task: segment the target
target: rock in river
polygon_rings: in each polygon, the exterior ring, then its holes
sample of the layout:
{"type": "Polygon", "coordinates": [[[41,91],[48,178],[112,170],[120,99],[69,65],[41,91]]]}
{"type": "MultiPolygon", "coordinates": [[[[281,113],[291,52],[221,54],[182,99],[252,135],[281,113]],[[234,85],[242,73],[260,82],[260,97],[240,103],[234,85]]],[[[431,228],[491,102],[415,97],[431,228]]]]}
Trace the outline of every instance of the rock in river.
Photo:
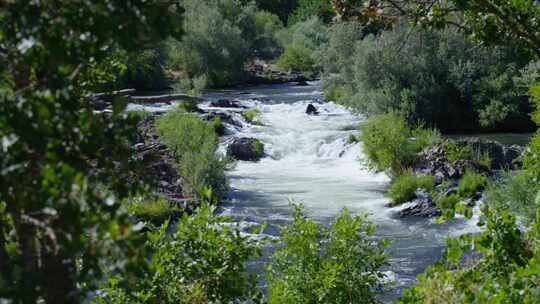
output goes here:
{"type": "Polygon", "coordinates": [[[264,144],[260,140],[253,138],[247,138],[238,138],[233,141],[233,143],[228,146],[227,151],[228,155],[237,160],[250,161],[257,161],[261,159],[264,155],[264,144]]]}
{"type": "Polygon", "coordinates": [[[313,104],[309,104],[307,107],[306,112],[306,114],[311,115],[318,115],[319,113],[317,109],[313,104]]]}
{"type": "Polygon", "coordinates": [[[227,108],[243,108],[239,101],[226,99],[218,99],[220,100],[212,101],[211,100],[210,106],[214,107],[227,108]]]}

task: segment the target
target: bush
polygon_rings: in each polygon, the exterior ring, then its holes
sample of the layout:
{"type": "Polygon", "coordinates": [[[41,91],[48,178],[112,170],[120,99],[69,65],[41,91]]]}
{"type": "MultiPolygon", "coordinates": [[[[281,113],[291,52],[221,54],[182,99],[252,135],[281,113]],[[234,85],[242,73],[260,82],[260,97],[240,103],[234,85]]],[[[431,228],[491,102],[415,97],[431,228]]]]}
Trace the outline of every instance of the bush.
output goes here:
{"type": "Polygon", "coordinates": [[[444,131],[476,131],[480,129],[521,131],[532,128],[528,114],[530,109],[523,86],[519,85],[521,74],[520,69],[524,68],[530,59],[510,47],[488,49],[478,45],[454,29],[435,30],[431,31],[419,28],[410,28],[401,24],[391,31],[386,31],[376,36],[365,36],[361,26],[353,22],[334,25],[330,28],[328,42],[321,50],[323,69],[323,86],[327,92],[340,89],[344,94],[337,101],[369,115],[381,114],[391,110],[402,112],[410,123],[419,119],[444,131]]]}
{"type": "Polygon", "coordinates": [[[441,211],[442,211],[442,219],[450,219],[454,218],[456,211],[456,209],[459,209],[459,205],[461,201],[461,197],[457,194],[451,194],[446,196],[444,195],[440,195],[440,196],[436,198],[436,204],[441,211]]]}
{"type": "Polygon", "coordinates": [[[461,177],[459,181],[457,190],[459,195],[464,198],[472,196],[475,192],[482,189],[486,185],[487,179],[485,175],[476,173],[469,170],[461,177]]]}
{"type": "Polygon", "coordinates": [[[253,43],[253,51],[256,57],[267,59],[272,59],[278,56],[281,51],[281,47],[276,37],[277,32],[283,29],[283,24],[277,15],[264,11],[260,11],[255,14],[254,26],[255,36],[253,43]]]}
{"type": "Polygon", "coordinates": [[[335,219],[330,227],[323,226],[305,217],[301,206],[295,206],[293,214],[293,222],[282,229],[281,234],[283,245],[273,255],[271,264],[268,268],[268,275],[269,303],[289,304],[306,303],[355,303],[359,301],[363,303],[378,303],[375,292],[382,286],[383,275],[379,270],[386,262],[384,248],[386,242],[373,239],[374,226],[366,221],[366,216],[352,216],[346,209],[335,219]]]}
{"type": "Polygon", "coordinates": [[[262,242],[252,240],[238,232],[240,228],[226,225],[231,219],[215,216],[215,209],[204,203],[193,215],[185,215],[176,223],[171,233],[168,221],[158,229],[153,229],[149,234],[146,249],[152,253],[149,267],[133,281],[119,276],[111,278],[94,303],[175,303],[188,304],[227,303],[262,298],[256,286],[257,278],[247,273],[247,260],[259,256],[262,242]]]}
{"type": "Polygon", "coordinates": [[[413,139],[411,143],[413,151],[420,152],[426,147],[433,146],[439,144],[442,140],[442,136],[439,130],[434,128],[429,128],[425,127],[422,123],[418,123],[418,126],[412,130],[411,134],[413,139]]]}
{"type": "Polygon", "coordinates": [[[397,205],[406,202],[410,201],[416,197],[415,193],[417,189],[422,188],[428,191],[432,191],[434,188],[434,178],[431,176],[417,176],[410,172],[404,172],[404,173],[396,177],[392,182],[388,190],[388,194],[392,201],[392,205],[397,205]]]}
{"type": "Polygon", "coordinates": [[[411,162],[411,152],[408,145],[410,131],[404,118],[396,113],[390,112],[390,113],[378,115],[371,117],[363,126],[361,135],[365,154],[367,155],[370,166],[380,171],[391,170],[396,173],[404,170],[411,162]]]}
{"type": "Polygon", "coordinates": [[[287,71],[299,71],[304,73],[308,75],[313,75],[314,71],[315,60],[312,57],[313,51],[305,47],[299,46],[287,46],[283,54],[279,58],[277,63],[280,68],[287,71]]]}
{"type": "Polygon", "coordinates": [[[184,30],[185,34],[180,41],[170,39],[167,43],[168,59],[168,67],[182,72],[189,79],[205,76],[210,87],[219,87],[229,85],[244,79],[243,67],[250,54],[250,42],[254,36],[253,32],[255,8],[250,5],[242,5],[239,1],[229,0],[214,1],[208,0],[188,0],[181,3],[185,10],[184,17],[184,30]]]}
{"type": "Polygon", "coordinates": [[[317,62],[317,50],[326,40],[326,27],[318,18],[313,17],[305,21],[300,22],[278,32],[276,35],[281,45],[285,50],[278,60],[278,66],[285,70],[294,70],[306,73],[311,76],[318,71],[317,62]]]}
{"type": "Polygon", "coordinates": [[[183,190],[186,197],[195,197],[207,186],[212,188],[217,197],[221,196],[227,188],[226,178],[224,172],[227,166],[227,162],[216,154],[218,145],[215,127],[205,122],[194,114],[187,113],[180,107],[170,111],[156,121],[156,129],[171,152],[177,163],[178,174],[183,178],[183,190]]]}
{"type": "Polygon", "coordinates": [[[523,171],[517,173],[505,172],[501,181],[490,183],[485,191],[486,199],[485,201],[493,208],[499,210],[509,210],[524,219],[526,223],[531,223],[534,221],[536,214],[535,200],[538,192],[540,191],[540,187],[537,182],[530,173],[523,171]]]}
{"type": "Polygon", "coordinates": [[[259,111],[255,109],[249,109],[242,112],[242,115],[247,122],[253,124],[257,125],[261,125],[262,124],[261,119],[261,115],[259,111]]]}
{"type": "Polygon", "coordinates": [[[123,88],[134,88],[140,90],[154,91],[167,89],[169,87],[170,81],[163,68],[166,60],[166,56],[163,46],[156,47],[158,48],[144,50],[130,57],[129,58],[126,64],[127,69],[123,73],[119,81],[119,86],[123,88]]]}

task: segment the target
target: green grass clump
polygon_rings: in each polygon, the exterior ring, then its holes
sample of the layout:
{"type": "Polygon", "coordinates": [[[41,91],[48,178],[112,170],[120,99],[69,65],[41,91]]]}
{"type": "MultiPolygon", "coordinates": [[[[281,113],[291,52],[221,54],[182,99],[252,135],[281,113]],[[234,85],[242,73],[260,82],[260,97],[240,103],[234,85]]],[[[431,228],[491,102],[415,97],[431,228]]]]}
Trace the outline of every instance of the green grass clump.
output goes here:
{"type": "Polygon", "coordinates": [[[405,172],[394,179],[388,190],[388,195],[392,201],[392,205],[397,205],[411,200],[415,198],[415,192],[418,188],[422,188],[430,191],[434,189],[434,178],[431,176],[417,176],[410,172],[405,172]]]}
{"type": "Polygon", "coordinates": [[[461,178],[459,181],[457,190],[459,195],[464,198],[472,196],[475,192],[481,189],[486,185],[487,179],[485,175],[476,173],[472,171],[467,171],[461,178]]]}
{"type": "Polygon", "coordinates": [[[198,108],[198,104],[196,101],[189,99],[184,99],[179,102],[178,106],[184,110],[186,112],[199,112],[201,111],[199,107],[198,108]]]}
{"type": "Polygon", "coordinates": [[[356,135],[352,134],[350,134],[347,140],[347,143],[350,144],[354,144],[359,142],[359,140],[356,135]]]}
{"type": "Polygon", "coordinates": [[[263,156],[264,152],[264,143],[261,141],[257,139],[255,139],[251,144],[253,151],[258,155],[263,156]]]}
{"type": "Polygon", "coordinates": [[[464,159],[472,159],[473,155],[473,151],[471,146],[466,145],[462,145],[458,144],[455,140],[448,140],[443,143],[443,148],[445,152],[447,160],[452,161],[454,161],[464,159]]]}
{"type": "Polygon", "coordinates": [[[261,119],[261,115],[259,111],[255,109],[250,109],[243,111],[242,114],[245,120],[249,123],[257,125],[261,125],[262,124],[261,119]]]}
{"type": "Polygon", "coordinates": [[[440,220],[450,219],[454,218],[456,211],[461,201],[461,197],[457,194],[450,194],[452,195],[443,196],[445,195],[440,195],[436,200],[436,204],[441,210],[443,214],[440,220]]]}
{"type": "Polygon", "coordinates": [[[196,114],[188,113],[180,107],[177,108],[170,111],[156,121],[156,130],[167,146],[176,162],[178,174],[182,177],[183,182],[182,186],[184,194],[187,198],[197,197],[205,187],[210,187],[216,195],[216,197],[220,197],[227,188],[226,178],[224,172],[227,167],[227,162],[217,155],[218,142],[215,127],[199,118],[196,114]]]}
{"type": "Polygon", "coordinates": [[[419,123],[419,125],[414,129],[411,132],[413,139],[411,142],[412,150],[416,152],[420,152],[426,147],[433,146],[440,143],[442,137],[440,132],[438,129],[425,127],[423,124],[419,123]]]}
{"type": "Polygon", "coordinates": [[[221,136],[225,134],[225,127],[221,120],[221,118],[217,117],[214,117],[210,123],[210,126],[214,129],[215,133],[219,136],[221,136]]]}
{"type": "Polygon", "coordinates": [[[142,220],[149,221],[156,223],[161,223],[163,222],[172,216],[181,212],[181,210],[177,207],[171,206],[167,200],[163,197],[151,198],[142,198],[140,197],[138,198],[131,199],[127,205],[127,210],[136,217],[142,220]]]}
{"type": "Polygon", "coordinates": [[[129,110],[127,111],[127,115],[128,119],[133,119],[139,121],[144,120],[153,115],[152,114],[152,113],[143,109],[137,109],[133,110],[129,110]]]}

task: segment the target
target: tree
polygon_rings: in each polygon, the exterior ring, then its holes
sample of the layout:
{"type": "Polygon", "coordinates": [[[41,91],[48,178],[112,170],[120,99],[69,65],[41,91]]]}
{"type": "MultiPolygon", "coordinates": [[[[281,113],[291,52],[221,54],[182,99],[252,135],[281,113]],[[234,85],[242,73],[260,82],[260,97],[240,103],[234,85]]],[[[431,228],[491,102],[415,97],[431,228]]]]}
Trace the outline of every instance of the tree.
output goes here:
{"type": "Polygon", "coordinates": [[[404,0],[371,0],[367,1],[349,0],[332,0],[333,7],[343,19],[356,18],[366,23],[370,23],[385,20],[395,23],[399,18],[404,16],[410,18],[414,23],[427,26],[442,27],[450,25],[455,26],[484,42],[492,44],[506,43],[509,41],[513,41],[537,56],[540,56],[540,12],[540,5],[539,1],[521,0],[416,0],[412,1],[404,0]]]}
{"type": "Polygon", "coordinates": [[[78,303],[103,277],[103,271],[110,269],[120,270],[146,258],[143,252],[138,252],[129,234],[133,230],[119,210],[119,201],[137,189],[129,180],[129,141],[133,134],[130,122],[123,113],[125,103],[119,98],[115,99],[112,114],[95,113],[85,96],[99,85],[115,78],[115,68],[121,68],[122,63],[115,54],[135,51],[167,36],[180,34],[181,10],[167,1],[139,1],[85,0],[64,2],[23,0],[2,2],[0,13],[0,137],[3,143],[0,163],[0,297],[20,303],[43,301],[47,303],[78,303]]]}

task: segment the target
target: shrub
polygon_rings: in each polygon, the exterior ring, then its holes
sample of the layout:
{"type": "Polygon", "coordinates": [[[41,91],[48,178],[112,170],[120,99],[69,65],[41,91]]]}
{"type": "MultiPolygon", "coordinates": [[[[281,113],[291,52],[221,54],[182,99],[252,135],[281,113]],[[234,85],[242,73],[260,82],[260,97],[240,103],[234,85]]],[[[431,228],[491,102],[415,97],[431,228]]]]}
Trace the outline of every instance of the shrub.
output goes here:
{"type": "Polygon", "coordinates": [[[412,134],[413,139],[411,143],[412,145],[412,149],[416,152],[422,151],[425,147],[429,147],[438,144],[442,141],[442,137],[440,132],[438,129],[425,127],[422,123],[418,123],[418,126],[412,130],[412,134]]]}
{"type": "Polygon", "coordinates": [[[412,173],[408,171],[396,177],[392,182],[388,190],[388,194],[392,201],[392,205],[395,205],[410,201],[415,198],[415,193],[418,188],[422,188],[428,191],[432,191],[434,188],[434,178],[431,176],[417,176],[412,173]]]}
{"type": "Polygon", "coordinates": [[[221,120],[221,118],[217,117],[214,117],[210,123],[210,126],[214,129],[215,133],[219,136],[221,136],[225,134],[225,127],[221,120]]]}
{"type": "Polygon", "coordinates": [[[166,55],[163,47],[160,46],[153,49],[144,50],[130,57],[129,58],[126,64],[127,69],[123,73],[119,81],[119,86],[123,88],[134,88],[140,90],[147,90],[152,91],[168,89],[170,81],[163,68],[166,60],[166,55]]]}
{"type": "Polygon", "coordinates": [[[285,50],[278,60],[278,66],[285,70],[293,70],[305,72],[309,78],[319,69],[316,65],[317,50],[326,40],[326,27],[318,18],[313,17],[305,21],[300,22],[278,32],[276,35],[281,45],[285,50]]]}
{"type": "Polygon", "coordinates": [[[277,57],[281,51],[281,47],[276,37],[277,32],[283,29],[283,25],[278,16],[266,11],[260,11],[255,14],[254,26],[255,36],[253,43],[253,51],[257,57],[265,59],[271,59],[277,57]]]}
{"type": "Polygon", "coordinates": [[[254,7],[250,5],[242,5],[239,1],[229,0],[216,1],[206,0],[188,0],[182,2],[182,7],[185,9],[183,27],[185,34],[180,41],[171,39],[167,43],[168,60],[167,64],[169,68],[183,72],[190,79],[205,76],[209,87],[219,87],[229,85],[243,79],[245,75],[243,69],[244,64],[249,57],[250,49],[250,39],[253,39],[254,7]]]}
{"type": "Polygon", "coordinates": [[[440,196],[436,198],[436,205],[441,209],[442,213],[442,218],[440,219],[450,219],[454,218],[456,211],[456,210],[459,206],[461,199],[459,195],[457,194],[451,194],[446,196],[444,195],[440,195],[440,196]]]}
{"type": "Polygon", "coordinates": [[[391,170],[397,173],[405,169],[411,162],[411,152],[408,148],[408,142],[410,131],[404,118],[396,113],[390,112],[390,113],[373,116],[363,125],[361,138],[364,146],[364,151],[367,155],[370,166],[380,171],[391,170]]]}
{"type": "Polygon", "coordinates": [[[226,161],[219,157],[216,153],[218,146],[215,127],[205,122],[194,114],[187,113],[180,107],[170,111],[156,121],[156,129],[171,152],[177,163],[178,174],[183,178],[183,189],[185,197],[194,197],[198,195],[203,188],[207,186],[213,189],[217,197],[220,197],[224,192],[227,186],[226,179],[224,172],[227,166],[226,161]]]}
{"type": "Polygon", "coordinates": [[[259,111],[255,109],[249,109],[242,112],[242,115],[247,122],[253,124],[257,125],[261,125],[262,124],[261,119],[261,115],[259,111]]]}
{"type": "Polygon", "coordinates": [[[269,303],[289,304],[304,303],[355,303],[361,299],[361,303],[378,303],[374,292],[382,286],[383,275],[380,271],[381,267],[386,264],[384,249],[386,242],[373,239],[374,226],[366,221],[366,216],[352,216],[346,209],[333,222],[330,227],[319,225],[314,221],[305,217],[301,206],[295,206],[293,214],[293,222],[282,229],[281,234],[283,246],[277,249],[268,268],[268,275],[269,303]]]}
{"type": "Polygon", "coordinates": [[[491,207],[498,210],[509,210],[524,219],[528,223],[534,222],[536,209],[535,201],[537,194],[540,190],[540,187],[532,175],[527,172],[523,171],[517,173],[505,172],[501,181],[489,183],[485,192],[487,204],[491,207]]]}
{"type": "Polygon", "coordinates": [[[459,195],[464,198],[472,196],[475,192],[482,189],[486,185],[487,179],[485,175],[476,173],[469,170],[461,177],[459,181],[457,190],[459,195]]]}
{"type": "Polygon", "coordinates": [[[476,131],[481,128],[490,129],[523,130],[532,128],[528,114],[530,108],[523,87],[518,85],[521,70],[531,59],[511,47],[488,48],[480,46],[455,29],[427,30],[419,27],[411,28],[405,25],[397,25],[394,29],[375,36],[363,34],[364,29],[354,21],[346,23],[333,25],[328,34],[328,43],[322,47],[321,52],[324,73],[323,86],[326,91],[341,89],[345,96],[341,96],[338,101],[368,115],[382,114],[390,110],[402,112],[409,122],[420,120],[443,131],[476,131]]]}
{"type": "Polygon", "coordinates": [[[133,281],[117,275],[108,281],[95,303],[178,303],[185,304],[230,303],[261,298],[260,292],[256,286],[257,278],[247,272],[247,263],[249,259],[258,257],[260,253],[261,241],[252,240],[237,231],[241,228],[227,225],[231,219],[214,215],[215,209],[207,204],[203,204],[191,215],[184,214],[175,225],[171,233],[168,221],[158,229],[149,231],[147,245],[143,248],[152,253],[149,267],[133,281]]]}
{"type": "Polygon", "coordinates": [[[309,75],[311,75],[314,73],[314,69],[315,61],[312,57],[313,51],[305,47],[299,46],[287,46],[283,54],[279,58],[277,63],[280,68],[284,70],[291,71],[300,71],[309,75]]]}

